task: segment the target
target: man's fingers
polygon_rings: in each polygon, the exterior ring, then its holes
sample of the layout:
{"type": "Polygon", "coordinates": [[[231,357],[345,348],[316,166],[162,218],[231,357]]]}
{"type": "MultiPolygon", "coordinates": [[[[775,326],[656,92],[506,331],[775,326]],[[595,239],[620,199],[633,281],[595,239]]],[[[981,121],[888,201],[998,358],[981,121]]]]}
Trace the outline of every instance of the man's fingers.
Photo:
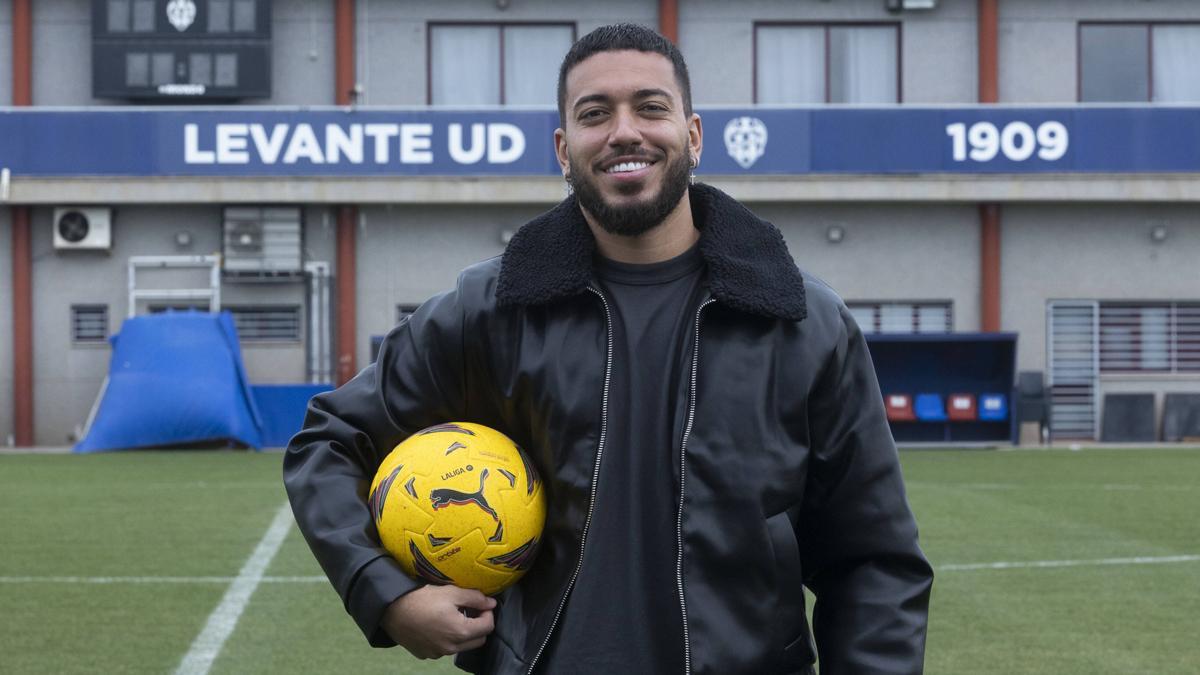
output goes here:
{"type": "Polygon", "coordinates": [[[453,600],[458,606],[481,611],[493,609],[496,605],[495,599],[485,595],[477,590],[456,588],[453,596],[453,600]]]}
{"type": "Polygon", "coordinates": [[[456,631],[459,642],[472,641],[479,638],[483,638],[490,634],[494,629],[494,620],[493,613],[489,611],[484,611],[477,617],[472,618],[464,617],[461,624],[456,631]]]}
{"type": "Polygon", "coordinates": [[[467,619],[470,629],[478,635],[486,635],[491,633],[494,629],[494,615],[492,611],[483,611],[477,617],[467,619]]]}

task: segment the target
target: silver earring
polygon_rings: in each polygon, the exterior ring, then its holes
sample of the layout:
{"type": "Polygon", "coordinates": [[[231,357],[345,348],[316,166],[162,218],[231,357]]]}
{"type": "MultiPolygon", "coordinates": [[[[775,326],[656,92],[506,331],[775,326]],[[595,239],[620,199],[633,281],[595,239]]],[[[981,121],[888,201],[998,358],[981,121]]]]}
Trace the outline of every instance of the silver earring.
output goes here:
{"type": "Polygon", "coordinates": [[[692,171],[689,175],[689,183],[694,185],[696,180],[694,170],[698,165],[698,159],[694,156],[689,156],[689,167],[692,171]]]}

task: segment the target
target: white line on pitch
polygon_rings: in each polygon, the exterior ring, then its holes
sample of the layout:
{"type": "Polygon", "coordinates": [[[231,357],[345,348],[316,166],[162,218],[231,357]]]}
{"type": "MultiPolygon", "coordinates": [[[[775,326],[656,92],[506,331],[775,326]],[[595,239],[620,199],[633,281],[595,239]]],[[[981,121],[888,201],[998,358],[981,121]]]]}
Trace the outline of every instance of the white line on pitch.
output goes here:
{"type": "Polygon", "coordinates": [[[1006,491],[1029,490],[1045,491],[1052,490],[1056,491],[1073,490],[1090,491],[1094,490],[1117,491],[1128,491],[1149,490],[1160,492],[1194,491],[1200,488],[1196,485],[1152,485],[1107,483],[1109,484],[1047,484],[1025,483],[939,483],[919,481],[910,481],[905,484],[911,487],[924,489],[929,488],[1006,491]]]}
{"type": "MultiPolygon", "coordinates": [[[[227,576],[98,576],[91,577],[76,576],[0,576],[0,584],[32,584],[36,583],[51,584],[205,584],[228,584],[234,581],[237,577],[227,576]]],[[[259,580],[263,583],[322,583],[328,580],[322,576],[264,576],[259,580]]]]}
{"type": "Polygon", "coordinates": [[[234,629],[251,596],[263,578],[264,572],[281,545],[293,522],[293,518],[289,503],[285,502],[277,512],[270,526],[227,590],[219,605],[210,615],[203,630],[196,638],[175,672],[176,675],[204,675],[208,673],[225,642],[234,629]]]}
{"type": "Polygon", "coordinates": [[[961,571],[1036,568],[1054,568],[1088,566],[1156,564],[1193,562],[1200,561],[1200,555],[1177,555],[1173,556],[1111,558],[1086,560],[1060,560],[1038,561],[981,563],[965,564],[948,564],[935,567],[936,571],[961,571]]]}

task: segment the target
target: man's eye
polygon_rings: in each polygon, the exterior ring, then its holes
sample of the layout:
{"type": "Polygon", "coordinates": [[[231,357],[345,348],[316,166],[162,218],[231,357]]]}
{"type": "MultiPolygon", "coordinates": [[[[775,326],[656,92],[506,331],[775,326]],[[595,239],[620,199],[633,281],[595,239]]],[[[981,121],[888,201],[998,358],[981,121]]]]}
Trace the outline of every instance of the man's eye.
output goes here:
{"type": "Polygon", "coordinates": [[[648,103],[643,106],[643,110],[651,112],[665,112],[669,110],[665,105],[658,103],[648,103]]]}
{"type": "Polygon", "coordinates": [[[579,120],[594,120],[604,115],[604,111],[599,109],[591,109],[583,112],[579,115],[579,120]]]}

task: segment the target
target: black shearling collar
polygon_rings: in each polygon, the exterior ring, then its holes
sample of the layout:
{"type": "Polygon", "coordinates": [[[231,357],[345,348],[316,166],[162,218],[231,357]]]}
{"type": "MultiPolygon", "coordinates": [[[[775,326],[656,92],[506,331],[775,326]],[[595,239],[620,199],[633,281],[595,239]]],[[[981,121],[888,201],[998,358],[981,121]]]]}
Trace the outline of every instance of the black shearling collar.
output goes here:
{"type": "MultiPolygon", "coordinates": [[[[706,264],[711,292],[718,301],[737,309],[760,315],[799,321],[807,314],[803,279],[777,228],[755,216],[741,204],[716,188],[694,183],[689,190],[694,223],[701,233],[699,247],[706,264]]],[[[592,281],[595,241],[574,196],[570,196],[554,208],[526,224],[513,237],[503,255],[496,293],[499,305],[535,305],[584,292],[592,281]]]]}

